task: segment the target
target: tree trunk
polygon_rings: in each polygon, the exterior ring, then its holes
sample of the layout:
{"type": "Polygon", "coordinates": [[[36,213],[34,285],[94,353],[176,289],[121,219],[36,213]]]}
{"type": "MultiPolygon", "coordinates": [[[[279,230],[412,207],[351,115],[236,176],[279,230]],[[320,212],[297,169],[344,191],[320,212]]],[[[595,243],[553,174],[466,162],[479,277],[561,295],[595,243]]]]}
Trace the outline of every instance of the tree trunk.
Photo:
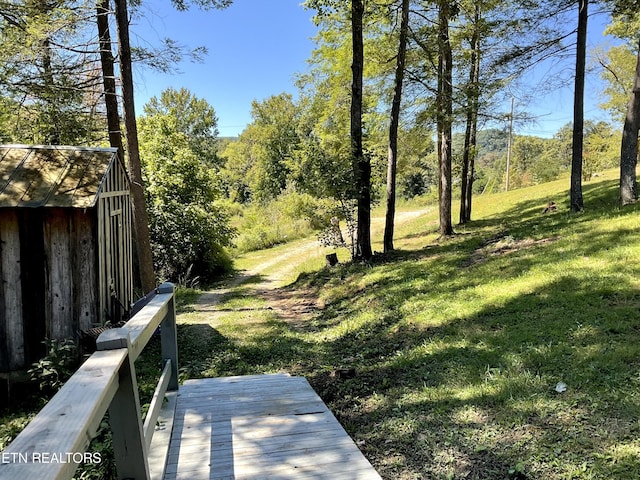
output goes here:
{"type": "Polygon", "coordinates": [[[580,0],[579,5],[579,14],[577,36],[576,71],[575,76],[574,107],[574,116],[573,131],[571,177],[570,194],[570,210],[576,212],[583,210],[582,182],[582,178],[584,123],[584,91],[585,75],[587,28],[588,16],[588,0],[580,0]]]}
{"type": "Polygon", "coordinates": [[[452,152],[452,98],[453,94],[452,83],[452,53],[449,35],[449,13],[447,0],[439,0],[439,37],[438,94],[439,160],[439,218],[440,224],[439,231],[441,237],[453,235],[453,230],[451,218],[452,196],[451,178],[452,152]]]}
{"type": "Polygon", "coordinates": [[[409,10],[409,0],[403,0],[402,4],[400,33],[396,68],[395,75],[394,93],[391,110],[389,134],[388,164],[387,175],[387,198],[385,224],[383,244],[384,252],[386,253],[394,250],[393,240],[394,232],[396,189],[397,157],[398,145],[398,132],[400,111],[405,64],[407,38],[408,34],[409,10]]]}
{"type": "Polygon", "coordinates": [[[471,221],[472,194],[477,138],[477,124],[479,105],[480,48],[479,24],[480,20],[480,6],[477,2],[475,6],[474,25],[474,30],[471,41],[471,67],[469,77],[469,86],[467,96],[467,112],[464,148],[461,181],[462,182],[461,191],[460,224],[463,224],[471,221]]]}
{"type": "Polygon", "coordinates": [[[61,142],[59,115],[58,116],[59,107],[56,103],[56,96],[55,91],[56,89],[53,71],[51,55],[51,48],[49,39],[45,39],[42,43],[43,60],[42,64],[44,85],[45,86],[46,106],[48,115],[48,119],[51,123],[48,128],[46,143],[53,145],[59,145],[61,142]]]}
{"type": "MultiPolygon", "coordinates": [[[[47,129],[46,143],[58,146],[61,142],[61,125],[59,111],[59,106],[57,100],[56,84],[53,69],[51,39],[47,37],[42,40],[42,64],[43,96],[46,103],[47,119],[50,124],[47,129]]],[[[37,2],[37,13],[41,13],[45,17],[50,14],[54,7],[43,1],[37,2]]]]}
{"type": "Polygon", "coordinates": [[[146,209],[138,143],[137,127],[135,113],[131,53],[129,38],[129,25],[127,4],[126,0],[115,0],[115,10],[118,36],[124,119],[131,185],[132,206],[134,227],[133,231],[138,268],[141,285],[144,293],[151,291],[155,286],[155,275],[153,269],[148,217],[146,209]]]}
{"type": "Polygon", "coordinates": [[[120,124],[120,120],[116,90],[114,59],[112,51],[108,17],[109,11],[109,0],[101,0],[97,6],[97,25],[99,38],[100,52],[100,58],[101,62],[106,111],[110,145],[118,150],[119,159],[124,162],[124,152],[120,124]]]}
{"type": "Polygon", "coordinates": [[[638,198],[638,192],[636,176],[636,168],[638,157],[638,138],[640,127],[640,41],[638,47],[637,61],[632,94],[627,108],[627,112],[624,124],[621,148],[620,173],[620,199],[623,206],[636,202],[638,198]]]}
{"type": "Polygon", "coordinates": [[[363,104],[363,70],[364,60],[363,37],[363,27],[364,5],[362,0],[352,0],[352,13],[351,17],[352,27],[352,43],[353,51],[352,74],[351,129],[351,153],[355,168],[357,195],[357,224],[356,253],[355,258],[367,260],[372,257],[370,234],[370,210],[371,194],[370,189],[371,167],[370,163],[363,153],[362,112],[363,104]]]}

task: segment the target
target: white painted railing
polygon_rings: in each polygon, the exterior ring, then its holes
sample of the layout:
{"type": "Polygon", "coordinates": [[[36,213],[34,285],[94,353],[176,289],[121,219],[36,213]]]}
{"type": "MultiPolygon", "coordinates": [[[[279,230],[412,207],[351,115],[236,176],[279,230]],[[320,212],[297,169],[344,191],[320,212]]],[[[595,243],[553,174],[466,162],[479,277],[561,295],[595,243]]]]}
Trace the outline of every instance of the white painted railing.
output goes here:
{"type": "Polygon", "coordinates": [[[161,409],[164,417],[172,418],[178,386],[177,340],[173,284],[165,283],[158,288],[156,296],[122,328],[109,330],[99,336],[96,350],[28,425],[0,455],[0,480],[69,480],[80,464],[101,461],[99,454],[86,451],[107,410],[113,435],[114,456],[119,479],[141,479],[162,478],[171,428],[152,439],[161,409]],[[144,422],[142,422],[134,363],[159,325],[161,330],[162,355],[164,368],[144,422]],[[165,396],[169,401],[163,404],[165,396]]]}

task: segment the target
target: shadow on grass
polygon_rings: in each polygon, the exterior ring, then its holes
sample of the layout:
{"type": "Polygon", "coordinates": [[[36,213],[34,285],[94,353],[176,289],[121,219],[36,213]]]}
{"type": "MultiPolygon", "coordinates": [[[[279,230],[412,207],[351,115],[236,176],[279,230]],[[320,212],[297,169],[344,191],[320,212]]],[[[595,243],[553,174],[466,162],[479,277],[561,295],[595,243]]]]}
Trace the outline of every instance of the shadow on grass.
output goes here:
{"type": "Polygon", "coordinates": [[[348,352],[358,373],[355,378],[341,381],[330,377],[324,372],[310,374],[311,381],[352,435],[366,438],[371,449],[381,455],[392,445],[406,457],[405,471],[428,476],[434,471],[424,470],[424,459],[413,455],[417,441],[428,453],[453,445],[464,459],[465,467],[456,473],[467,478],[507,478],[508,471],[522,459],[531,464],[541,454],[578,468],[586,459],[589,466],[599,462],[601,478],[631,478],[640,475],[640,459],[632,456],[620,463],[611,454],[618,444],[633,436],[637,428],[640,352],[640,329],[637,311],[640,296],[633,285],[617,285],[616,298],[626,298],[626,304],[614,299],[610,288],[591,288],[581,279],[567,277],[560,282],[549,284],[498,307],[485,309],[467,318],[458,318],[437,326],[413,325],[400,315],[387,315],[324,345],[324,363],[341,358],[348,352]],[[455,418],[466,411],[480,412],[478,420],[461,423],[455,418]],[[559,394],[553,389],[560,380],[569,386],[567,393],[559,394]],[[525,447],[536,452],[523,453],[525,447]],[[512,442],[517,448],[504,447],[512,442]]]}
{"type": "Polygon", "coordinates": [[[397,251],[374,259],[371,265],[348,264],[301,277],[291,288],[309,288],[332,292],[326,307],[307,324],[294,326],[278,320],[274,313],[263,313],[265,329],[247,340],[250,331],[227,334],[182,328],[181,335],[203,339],[204,347],[180,353],[195,366],[193,376],[240,375],[284,370],[305,376],[354,438],[386,478],[562,478],[567,477],[640,478],[640,461],[633,443],[640,432],[640,375],[640,293],[632,275],[617,276],[622,269],[631,274],[636,265],[621,262],[615,271],[591,263],[592,255],[605,260],[611,248],[637,242],[637,230],[631,226],[639,207],[618,208],[614,182],[585,186],[586,211],[575,215],[562,210],[543,215],[540,199],[524,201],[500,216],[472,223],[473,234],[458,235],[415,251],[397,251]],[[630,227],[592,229],[591,220],[630,218],[630,227]],[[356,377],[341,379],[330,373],[337,367],[353,367],[356,377]],[[492,249],[493,243],[509,236],[513,240],[508,249],[492,249]],[[569,386],[563,394],[554,389],[559,381],[569,386]],[[526,285],[523,279],[529,274],[536,277],[526,285]],[[517,243],[524,239],[554,241],[517,243]],[[483,261],[468,262],[479,255],[483,261]]]}

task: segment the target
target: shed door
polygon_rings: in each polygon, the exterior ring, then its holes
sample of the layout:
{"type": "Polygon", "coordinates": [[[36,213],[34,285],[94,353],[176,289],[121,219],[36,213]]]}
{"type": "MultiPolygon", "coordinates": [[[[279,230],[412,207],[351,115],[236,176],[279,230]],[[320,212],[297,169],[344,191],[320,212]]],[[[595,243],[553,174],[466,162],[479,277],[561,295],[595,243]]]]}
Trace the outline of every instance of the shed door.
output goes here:
{"type": "Polygon", "coordinates": [[[129,190],[117,190],[101,194],[99,201],[98,232],[99,244],[100,303],[102,322],[116,323],[127,318],[133,298],[132,264],[131,223],[131,208],[129,190]]]}

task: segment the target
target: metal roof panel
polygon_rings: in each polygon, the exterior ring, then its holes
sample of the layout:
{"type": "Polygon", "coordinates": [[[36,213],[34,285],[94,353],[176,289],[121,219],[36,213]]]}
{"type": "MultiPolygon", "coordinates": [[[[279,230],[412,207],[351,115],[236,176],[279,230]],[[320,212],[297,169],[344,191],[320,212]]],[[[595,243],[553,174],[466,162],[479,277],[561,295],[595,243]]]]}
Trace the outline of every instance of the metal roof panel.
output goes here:
{"type": "Polygon", "coordinates": [[[117,150],[109,148],[94,148],[51,146],[0,145],[0,207],[62,207],[85,208],[95,205],[102,181],[117,150]]]}

